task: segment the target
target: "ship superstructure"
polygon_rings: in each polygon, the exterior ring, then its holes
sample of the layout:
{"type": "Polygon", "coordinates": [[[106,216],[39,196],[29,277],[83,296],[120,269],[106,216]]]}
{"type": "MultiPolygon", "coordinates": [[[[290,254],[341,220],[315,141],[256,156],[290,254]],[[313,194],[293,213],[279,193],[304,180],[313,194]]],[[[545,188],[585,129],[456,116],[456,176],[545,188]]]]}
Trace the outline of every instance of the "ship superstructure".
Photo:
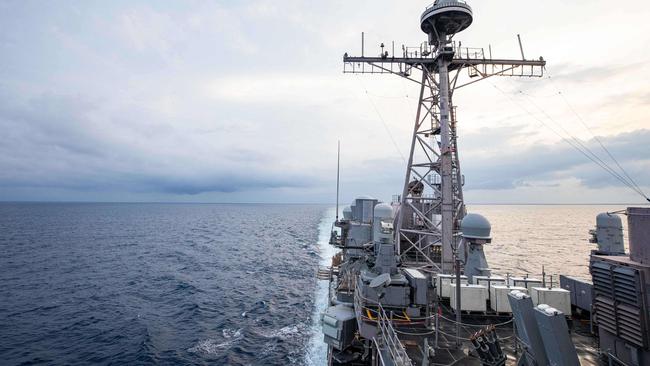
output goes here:
{"type": "MultiPolygon", "coordinates": [[[[417,110],[402,192],[389,204],[363,195],[343,209],[343,218],[337,217],[330,243],[340,249],[329,267],[320,269],[318,277],[330,283],[330,305],[322,315],[323,339],[329,346],[328,359],[329,365],[505,365],[508,357],[524,365],[573,365],[582,360],[596,360],[600,354],[591,351],[598,347],[591,336],[576,332],[570,337],[566,320],[578,304],[575,289],[582,285],[591,295],[592,285],[579,280],[564,278],[563,288],[548,286],[545,278],[499,276],[491,271],[482,248],[491,242],[491,225],[483,216],[467,212],[463,198],[463,184],[457,139],[457,117],[453,97],[456,90],[492,76],[542,77],[546,61],[542,58],[527,60],[522,53],[521,59],[497,59],[484,50],[461,47],[452,38],[472,24],[474,13],[466,2],[457,0],[438,0],[423,12],[419,26],[429,39],[416,48],[402,47],[402,55],[389,54],[384,48],[378,56],[366,57],[362,39],[362,56],[344,55],[344,73],[395,75],[420,85],[417,110]]],[[[597,317],[610,326],[605,334],[613,345],[637,347],[641,359],[650,361],[647,351],[648,343],[647,289],[643,269],[637,269],[635,288],[643,294],[641,302],[618,307],[616,284],[606,288],[595,280],[596,308],[614,315],[601,315],[597,317]],[[632,310],[645,324],[631,330],[617,328],[618,321],[632,310]]],[[[609,267],[610,273],[621,264],[599,252],[592,255],[592,274],[609,267]]],[[[605,254],[622,255],[619,243],[605,254]]],[[[622,362],[623,356],[610,350],[608,354],[622,362]]],[[[650,240],[637,239],[642,247],[650,246],[650,240]]],[[[589,308],[583,311],[594,313],[589,296],[589,308]]]]}

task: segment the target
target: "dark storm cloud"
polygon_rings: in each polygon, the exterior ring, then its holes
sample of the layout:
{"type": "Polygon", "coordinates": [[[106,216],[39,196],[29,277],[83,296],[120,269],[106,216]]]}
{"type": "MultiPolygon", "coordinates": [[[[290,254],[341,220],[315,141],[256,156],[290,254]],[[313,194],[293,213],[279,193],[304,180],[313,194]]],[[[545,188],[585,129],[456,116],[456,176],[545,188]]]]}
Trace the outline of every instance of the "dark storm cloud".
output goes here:
{"type": "Polygon", "coordinates": [[[178,146],[180,153],[172,152],[151,153],[151,146],[127,143],[119,136],[123,133],[123,126],[136,123],[131,116],[112,117],[107,121],[103,115],[101,102],[81,96],[43,94],[35,98],[23,100],[0,99],[0,129],[7,132],[0,135],[0,187],[56,188],[85,191],[120,190],[135,192],[158,192],[179,195],[195,195],[207,192],[219,192],[228,193],[262,189],[307,187],[314,183],[310,178],[288,172],[267,170],[262,165],[274,163],[270,155],[244,148],[227,149],[219,153],[220,157],[209,160],[216,166],[210,166],[200,160],[205,157],[188,158],[180,154],[185,152],[185,147],[178,146]],[[195,169],[191,166],[198,161],[195,169]]]}
{"type": "Polygon", "coordinates": [[[162,177],[159,178],[151,177],[144,178],[143,181],[146,185],[163,193],[169,193],[179,195],[194,195],[211,192],[230,193],[260,189],[279,188],[302,188],[311,186],[314,183],[309,179],[302,177],[293,177],[251,176],[241,176],[230,173],[224,173],[209,179],[203,178],[198,178],[194,179],[162,177]]]}

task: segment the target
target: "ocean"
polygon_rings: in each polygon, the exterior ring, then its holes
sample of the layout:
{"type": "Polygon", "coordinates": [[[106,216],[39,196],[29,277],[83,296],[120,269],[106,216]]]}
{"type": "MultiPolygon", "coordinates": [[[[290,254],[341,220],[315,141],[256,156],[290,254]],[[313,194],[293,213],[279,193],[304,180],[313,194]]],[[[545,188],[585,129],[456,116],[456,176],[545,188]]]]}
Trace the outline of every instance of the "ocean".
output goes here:
{"type": "MultiPolygon", "coordinates": [[[[314,278],[318,265],[327,265],[334,250],[327,243],[335,211],[327,205],[185,204],[34,203],[0,203],[0,364],[7,365],[70,364],[139,364],[182,365],[189,364],[268,365],[326,365],[326,348],[322,342],[318,323],[319,315],[327,303],[327,285],[314,278]]],[[[485,206],[469,206],[469,211],[484,214],[492,223],[494,241],[485,247],[490,267],[500,274],[539,276],[543,264],[548,275],[563,273],[588,278],[588,255],[593,246],[588,243],[588,230],[594,226],[596,213],[623,209],[619,206],[485,206]]]]}

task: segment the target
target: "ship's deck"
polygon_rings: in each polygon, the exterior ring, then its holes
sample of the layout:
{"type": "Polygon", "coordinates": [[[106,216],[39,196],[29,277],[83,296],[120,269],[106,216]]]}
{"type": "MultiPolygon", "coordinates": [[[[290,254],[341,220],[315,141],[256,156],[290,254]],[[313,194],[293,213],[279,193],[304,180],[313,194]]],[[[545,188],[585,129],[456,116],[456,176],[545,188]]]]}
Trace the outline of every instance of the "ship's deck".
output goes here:
{"type": "MultiPolygon", "coordinates": [[[[448,304],[441,304],[441,313],[439,319],[439,328],[438,343],[430,345],[436,349],[436,354],[430,361],[429,365],[483,365],[474,351],[469,339],[471,335],[487,325],[495,324],[500,341],[500,345],[507,357],[506,365],[515,365],[522,351],[516,345],[514,330],[509,315],[484,314],[463,314],[460,336],[462,342],[460,349],[456,344],[456,334],[455,315],[448,306],[448,304]]],[[[577,351],[581,365],[606,365],[607,363],[600,360],[597,347],[597,340],[592,336],[588,320],[575,319],[570,322],[571,337],[577,351]]],[[[409,356],[414,364],[422,364],[421,338],[407,335],[408,330],[396,328],[407,349],[409,356]]]]}

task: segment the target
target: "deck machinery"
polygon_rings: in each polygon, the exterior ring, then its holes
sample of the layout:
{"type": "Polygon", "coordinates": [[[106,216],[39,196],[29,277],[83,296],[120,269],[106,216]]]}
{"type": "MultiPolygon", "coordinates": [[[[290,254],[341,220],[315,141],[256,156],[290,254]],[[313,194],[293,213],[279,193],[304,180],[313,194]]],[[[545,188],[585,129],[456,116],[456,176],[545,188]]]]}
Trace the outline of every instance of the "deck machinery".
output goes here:
{"type": "MultiPolygon", "coordinates": [[[[493,76],[542,77],[544,71],[545,59],[526,60],[521,47],[522,59],[497,59],[483,50],[463,47],[453,41],[455,34],[468,28],[473,22],[473,11],[466,2],[457,0],[438,0],[423,12],[419,26],[429,39],[416,48],[403,47],[401,56],[382,51],[378,56],[366,57],[362,39],[362,53],[360,57],[344,55],[344,73],[395,75],[420,85],[417,110],[402,193],[390,205],[364,195],[343,209],[343,218],[337,218],[330,242],[341,250],[332,259],[332,266],[319,269],[318,277],[330,283],[330,305],[321,316],[324,340],[328,345],[328,364],[333,365],[504,365],[508,356],[522,365],[539,365],[552,358],[541,355],[558,349],[569,350],[568,356],[555,365],[574,365],[576,346],[562,342],[566,337],[565,313],[548,306],[534,310],[528,289],[541,285],[531,279],[520,279],[521,287],[513,286],[491,273],[482,248],[491,242],[489,222],[480,215],[467,213],[463,199],[463,184],[457,142],[457,123],[453,96],[456,90],[493,76]],[[479,311],[487,303],[501,301],[494,311],[484,311],[479,315],[462,317],[463,301],[477,303],[479,311]],[[534,342],[528,345],[526,329],[513,331],[513,313],[517,326],[529,326],[534,342]],[[474,289],[491,298],[469,299],[474,289]],[[470,81],[461,82],[462,71],[468,71],[470,81]],[[450,301],[442,299],[445,295],[454,299],[450,301]]],[[[606,334],[612,346],[625,347],[625,337],[637,331],[609,327],[606,334]]],[[[596,300],[615,302],[616,290],[598,286],[596,300]]],[[[594,256],[592,268],[607,267],[611,276],[616,260],[594,256]]],[[[604,313],[598,316],[604,324],[610,319],[604,313]]],[[[622,307],[614,318],[630,308],[622,307]]],[[[597,309],[613,309],[602,305],[597,309]]]]}

